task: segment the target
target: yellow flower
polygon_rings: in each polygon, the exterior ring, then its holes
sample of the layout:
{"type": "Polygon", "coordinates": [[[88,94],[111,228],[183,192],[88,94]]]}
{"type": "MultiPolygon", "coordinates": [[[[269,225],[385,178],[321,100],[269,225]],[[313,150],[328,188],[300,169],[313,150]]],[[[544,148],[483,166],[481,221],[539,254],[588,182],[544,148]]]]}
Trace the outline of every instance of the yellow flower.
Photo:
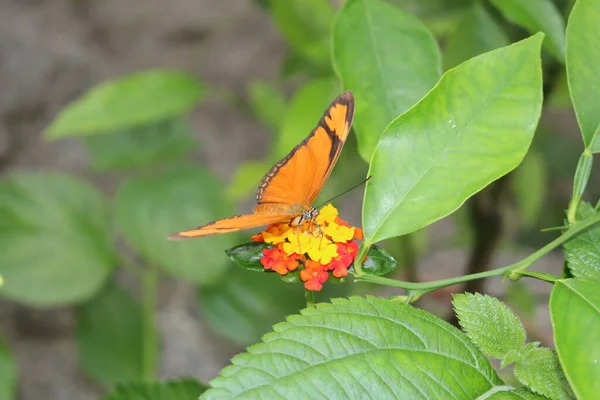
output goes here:
{"type": "Polygon", "coordinates": [[[284,242],[282,248],[285,253],[289,255],[294,254],[292,253],[301,254],[306,253],[312,246],[311,240],[315,239],[312,235],[301,232],[294,232],[294,230],[290,228],[285,236],[289,242],[284,242]]]}
{"type": "Polygon", "coordinates": [[[330,237],[331,237],[334,242],[347,242],[353,238],[355,229],[352,227],[340,225],[335,222],[330,222],[329,225],[323,228],[323,232],[330,237]]]}
{"type": "Polygon", "coordinates": [[[331,262],[333,258],[338,257],[337,245],[333,243],[328,239],[323,236],[318,238],[314,238],[311,242],[311,246],[308,250],[307,253],[311,260],[316,261],[323,265],[331,262]]]}
{"type": "Polygon", "coordinates": [[[332,204],[328,204],[322,208],[316,218],[316,223],[320,226],[333,222],[338,216],[338,211],[332,204]]]}
{"type": "Polygon", "coordinates": [[[276,245],[282,242],[284,242],[288,234],[290,228],[288,224],[279,224],[277,225],[272,225],[267,228],[262,234],[264,242],[276,245]]]}

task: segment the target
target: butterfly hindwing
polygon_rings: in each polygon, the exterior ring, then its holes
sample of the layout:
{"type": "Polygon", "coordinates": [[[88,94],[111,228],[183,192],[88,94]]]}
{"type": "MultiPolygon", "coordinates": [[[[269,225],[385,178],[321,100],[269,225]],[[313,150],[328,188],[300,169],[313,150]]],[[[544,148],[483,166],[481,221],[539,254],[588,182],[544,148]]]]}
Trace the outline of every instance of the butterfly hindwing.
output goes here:
{"type": "Polygon", "coordinates": [[[254,210],[261,210],[261,204],[282,204],[310,206],[323,188],[331,173],[349,133],[354,113],[354,98],[352,92],[346,91],[335,99],[328,108],[315,128],[306,139],[294,148],[290,153],[268,171],[260,184],[256,195],[258,206],[254,210]]]}
{"type": "Polygon", "coordinates": [[[232,217],[211,222],[197,228],[169,235],[169,239],[178,239],[198,237],[232,232],[266,225],[279,222],[285,222],[290,220],[295,216],[283,214],[247,214],[232,217]]]}

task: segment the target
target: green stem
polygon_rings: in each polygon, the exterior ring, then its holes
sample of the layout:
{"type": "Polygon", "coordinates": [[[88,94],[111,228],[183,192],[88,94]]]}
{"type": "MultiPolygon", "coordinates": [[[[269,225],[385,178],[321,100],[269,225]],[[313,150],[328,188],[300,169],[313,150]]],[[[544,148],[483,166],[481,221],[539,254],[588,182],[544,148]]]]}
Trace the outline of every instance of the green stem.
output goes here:
{"type": "Polygon", "coordinates": [[[408,297],[411,302],[416,300],[421,296],[429,292],[456,284],[478,279],[495,276],[507,276],[514,272],[519,272],[523,271],[536,261],[577,234],[600,221],[600,214],[596,214],[586,220],[578,221],[560,236],[519,262],[514,263],[504,267],[478,273],[451,278],[427,282],[406,282],[364,273],[361,275],[355,274],[355,281],[362,281],[405,289],[409,291],[408,297]]]}
{"type": "Polygon", "coordinates": [[[574,177],[572,198],[567,211],[567,218],[570,224],[574,223],[576,219],[576,212],[582,196],[590,177],[593,164],[593,155],[591,151],[586,148],[579,159],[574,177]]]}
{"type": "Polygon", "coordinates": [[[156,304],[157,300],[158,278],[158,269],[152,266],[150,266],[144,270],[142,278],[142,305],[143,309],[142,320],[142,357],[143,377],[147,380],[156,380],[157,355],[158,349],[158,338],[155,321],[156,304]]]}
{"type": "Polygon", "coordinates": [[[306,290],[305,293],[305,298],[307,307],[314,307],[315,301],[315,295],[314,291],[308,290],[306,290]]]}

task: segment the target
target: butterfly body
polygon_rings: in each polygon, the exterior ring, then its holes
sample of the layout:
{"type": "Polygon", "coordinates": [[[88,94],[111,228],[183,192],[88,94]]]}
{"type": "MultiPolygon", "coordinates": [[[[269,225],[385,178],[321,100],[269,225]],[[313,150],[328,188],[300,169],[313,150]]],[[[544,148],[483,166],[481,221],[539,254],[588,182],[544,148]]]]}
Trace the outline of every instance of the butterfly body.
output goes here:
{"type": "Polygon", "coordinates": [[[346,91],[335,99],[329,106],[313,131],[287,155],[270,169],[261,180],[256,193],[257,205],[253,208],[254,214],[240,215],[211,222],[197,228],[173,234],[168,238],[175,239],[197,237],[225,233],[282,222],[291,222],[296,227],[304,222],[314,220],[318,214],[318,210],[311,205],[321,191],[329,177],[349,133],[354,113],[354,98],[352,92],[346,91]]]}

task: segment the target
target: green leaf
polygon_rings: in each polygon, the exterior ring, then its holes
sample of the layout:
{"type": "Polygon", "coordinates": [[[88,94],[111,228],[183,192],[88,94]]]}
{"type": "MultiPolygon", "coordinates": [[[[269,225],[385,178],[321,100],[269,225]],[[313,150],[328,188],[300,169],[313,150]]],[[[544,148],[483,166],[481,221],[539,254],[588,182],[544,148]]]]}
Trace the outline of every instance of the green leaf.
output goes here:
{"type": "Polygon", "coordinates": [[[533,346],[527,346],[523,348],[521,360],[515,363],[514,373],[518,380],[532,391],[539,394],[554,400],[570,399],[571,397],[567,388],[567,383],[555,353],[551,349],[545,348],[537,348],[533,346]]]}
{"type": "Polygon", "coordinates": [[[453,305],[461,326],[471,340],[485,353],[493,358],[502,359],[512,350],[518,350],[525,344],[526,332],[518,317],[503,303],[496,298],[485,295],[465,293],[453,295],[453,305]]]}
{"type": "Polygon", "coordinates": [[[475,2],[464,14],[453,33],[448,37],[444,51],[444,67],[446,70],[452,68],[473,57],[500,47],[507,46],[510,42],[505,32],[498,24],[481,3],[475,2]]]}
{"type": "MultiPolygon", "coordinates": [[[[340,92],[340,86],[338,80],[331,78],[322,78],[313,80],[304,85],[296,92],[291,100],[287,109],[283,116],[283,120],[281,126],[281,130],[272,153],[271,160],[278,160],[286,155],[297,145],[308,136],[315,127],[329,105],[340,92]]],[[[263,174],[267,172],[266,169],[263,174]]]]}
{"type": "Polygon", "coordinates": [[[8,346],[0,339],[0,400],[10,400],[15,398],[18,378],[18,369],[14,358],[8,346]]]}
{"type": "Polygon", "coordinates": [[[524,388],[518,388],[520,389],[515,389],[508,391],[499,391],[493,394],[486,399],[493,400],[546,400],[546,397],[541,396],[533,393],[524,388]]]}
{"type": "Polygon", "coordinates": [[[600,330],[600,283],[591,282],[575,279],[567,279],[554,285],[550,299],[550,315],[554,333],[554,340],[559,359],[566,376],[577,398],[584,399],[593,399],[600,391],[600,342],[597,335],[600,330]]]}
{"type": "Polygon", "coordinates": [[[141,306],[128,292],[114,284],[109,284],[98,296],[89,302],[78,307],[76,314],[76,325],[75,332],[79,361],[84,371],[94,379],[106,385],[111,385],[117,382],[138,379],[142,379],[143,367],[142,344],[143,340],[142,323],[142,311],[141,306]]]}
{"type": "Polygon", "coordinates": [[[546,168],[544,158],[538,151],[530,150],[519,167],[515,170],[511,184],[517,205],[519,220],[522,226],[528,228],[533,226],[537,221],[541,213],[543,205],[546,199],[547,191],[547,179],[546,168]]]}
{"type": "Polygon", "coordinates": [[[146,261],[188,281],[200,284],[209,284],[218,280],[225,271],[229,263],[223,251],[235,244],[236,237],[230,234],[176,241],[166,240],[167,235],[201,225],[218,218],[228,217],[233,214],[231,206],[223,198],[222,184],[203,168],[191,166],[179,166],[151,176],[130,178],[118,189],[115,200],[117,224],[131,246],[143,256],[146,261]]]}
{"type": "Polygon", "coordinates": [[[80,98],[63,109],[46,131],[46,137],[50,139],[86,135],[124,130],[177,116],[189,110],[203,98],[205,93],[205,86],[194,77],[177,71],[157,69],[137,72],[110,81],[104,82],[92,88],[80,98]]]}
{"type": "Polygon", "coordinates": [[[213,330],[234,343],[241,345],[248,345],[257,342],[263,334],[270,330],[273,324],[283,321],[286,316],[295,313],[300,309],[305,306],[302,285],[288,285],[282,282],[276,273],[261,273],[234,268],[227,273],[227,277],[218,284],[201,288],[199,292],[200,305],[203,318],[213,330]]]}
{"type": "Polygon", "coordinates": [[[363,208],[363,227],[367,246],[381,240],[415,231],[455,211],[467,199],[493,181],[512,170],[521,162],[530,144],[540,115],[542,100],[541,71],[539,51],[543,34],[539,34],[520,42],[476,57],[445,73],[438,85],[414,107],[392,122],[386,129],[374,153],[369,174],[374,177],[367,183],[363,208]]]}
{"type": "Polygon", "coordinates": [[[272,246],[266,243],[260,242],[249,242],[247,243],[241,244],[225,251],[228,257],[237,265],[245,269],[253,271],[264,272],[264,268],[260,262],[263,255],[263,250],[272,246]]]}
{"type": "Polygon", "coordinates": [[[195,400],[209,387],[193,379],[189,378],[185,379],[162,382],[130,382],[118,384],[107,396],[102,399],[106,400],[195,400]]]}
{"type": "Polygon", "coordinates": [[[600,103],[597,97],[600,84],[600,75],[597,67],[600,63],[600,55],[596,50],[600,45],[600,31],[597,24],[600,19],[600,3],[595,0],[578,0],[571,11],[566,30],[566,64],[567,76],[572,100],[586,148],[595,153],[600,151],[600,141],[596,139],[600,124],[600,103]]]}
{"type": "MultiPolygon", "coordinates": [[[[586,278],[600,283],[600,227],[595,227],[584,231],[567,242],[564,246],[567,265],[573,276],[577,278],[586,278]]],[[[581,220],[592,216],[596,213],[592,205],[585,202],[579,204],[577,212],[577,219],[581,220]]]]}
{"type": "Polygon", "coordinates": [[[247,352],[232,358],[232,365],[222,370],[220,376],[211,382],[212,388],[202,395],[201,399],[244,398],[294,399],[367,398],[399,398],[416,399],[475,398],[502,383],[486,357],[463,335],[455,328],[436,317],[423,311],[395,301],[371,297],[364,298],[352,297],[348,299],[333,299],[332,304],[324,303],[303,310],[301,315],[290,316],[287,321],[274,326],[274,332],[265,335],[262,343],[250,347],[247,352]]]}
{"type": "Polygon", "coordinates": [[[334,16],[334,12],[331,3],[327,0],[268,0],[269,10],[275,24],[290,46],[305,57],[316,63],[324,65],[330,62],[330,42],[329,35],[334,16]]]}
{"type": "Polygon", "coordinates": [[[193,139],[191,127],[183,118],[174,118],[118,132],[84,137],[84,143],[89,156],[92,169],[101,171],[137,168],[176,160],[195,149],[197,142],[193,139]]]}
{"type": "MultiPolygon", "coordinates": [[[[397,260],[388,252],[379,246],[374,245],[369,248],[367,258],[362,265],[362,271],[370,274],[382,276],[394,271],[397,268],[398,264],[397,260]]],[[[348,269],[353,273],[353,265],[348,269]]]]}
{"type": "Polygon", "coordinates": [[[274,132],[277,132],[281,123],[281,117],[284,113],[286,108],[286,100],[282,92],[274,84],[260,81],[251,81],[248,87],[248,99],[251,109],[258,120],[274,132]]]}
{"type": "Polygon", "coordinates": [[[426,24],[432,32],[441,37],[447,36],[459,22],[462,15],[468,7],[472,4],[472,0],[454,0],[450,1],[446,0],[385,0],[388,2],[400,7],[407,12],[417,17],[426,24]]]}
{"type": "Polygon", "coordinates": [[[513,23],[521,26],[527,30],[530,34],[534,34],[540,31],[544,32],[546,36],[545,46],[552,55],[561,63],[565,63],[565,29],[564,22],[560,13],[553,2],[550,0],[491,0],[491,3],[503,14],[505,18],[513,23]]]}
{"type": "Polygon", "coordinates": [[[264,176],[270,169],[274,163],[274,161],[267,160],[269,161],[251,161],[240,165],[235,172],[231,183],[227,188],[226,197],[232,201],[242,200],[250,194],[254,194],[261,181],[264,176]]]}
{"type": "Polygon", "coordinates": [[[333,32],[333,56],[334,68],[347,89],[352,89],[356,98],[356,117],[354,125],[357,132],[359,153],[366,161],[370,160],[373,151],[386,126],[395,118],[410,108],[434,86],[441,74],[441,55],[437,44],[433,36],[421,22],[413,16],[392,5],[380,0],[346,0],[336,19],[333,32]]]}
{"type": "Polygon", "coordinates": [[[0,287],[0,295],[15,301],[34,306],[55,306],[71,304],[87,300],[98,292],[117,263],[117,255],[110,236],[108,207],[102,194],[87,182],[56,172],[15,173],[0,181],[0,273],[4,280],[4,285],[0,287]]]}

